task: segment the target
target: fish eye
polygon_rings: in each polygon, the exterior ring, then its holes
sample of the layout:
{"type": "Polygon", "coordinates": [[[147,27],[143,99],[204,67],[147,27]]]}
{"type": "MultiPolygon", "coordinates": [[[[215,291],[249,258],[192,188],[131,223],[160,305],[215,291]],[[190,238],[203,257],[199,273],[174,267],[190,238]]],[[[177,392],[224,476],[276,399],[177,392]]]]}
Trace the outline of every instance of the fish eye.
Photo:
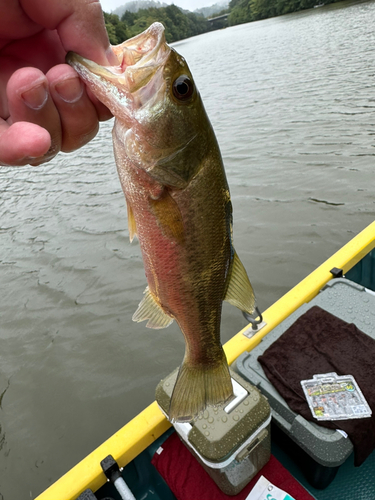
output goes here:
{"type": "Polygon", "coordinates": [[[184,75],[180,75],[173,83],[172,88],[173,94],[177,100],[181,101],[185,101],[189,100],[192,96],[194,92],[194,85],[188,76],[184,75]]]}

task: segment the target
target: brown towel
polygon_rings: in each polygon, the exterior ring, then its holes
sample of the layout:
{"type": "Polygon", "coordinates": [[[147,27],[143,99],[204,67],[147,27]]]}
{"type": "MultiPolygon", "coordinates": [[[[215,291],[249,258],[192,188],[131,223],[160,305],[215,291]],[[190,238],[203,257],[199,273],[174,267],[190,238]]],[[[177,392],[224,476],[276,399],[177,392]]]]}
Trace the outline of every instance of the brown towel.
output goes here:
{"type": "Polygon", "coordinates": [[[375,447],[375,341],[357,328],[354,324],[349,324],[315,305],[303,315],[277,340],[258,358],[268,378],[294,412],[300,414],[306,419],[332,429],[341,429],[349,435],[354,447],[355,465],[360,466],[375,447]],[[373,413],[371,418],[317,422],[312,415],[299,381],[312,378],[314,374],[322,374],[336,371],[338,375],[353,375],[368,403],[373,413]]]}

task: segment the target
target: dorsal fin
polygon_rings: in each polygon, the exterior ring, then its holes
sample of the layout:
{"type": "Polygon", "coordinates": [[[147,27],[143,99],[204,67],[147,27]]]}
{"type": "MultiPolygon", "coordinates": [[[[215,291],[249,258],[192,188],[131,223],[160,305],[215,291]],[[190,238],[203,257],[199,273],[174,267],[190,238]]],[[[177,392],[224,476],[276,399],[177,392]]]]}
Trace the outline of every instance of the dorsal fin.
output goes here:
{"type": "Polygon", "coordinates": [[[235,250],[230,271],[227,280],[227,287],[224,300],[228,302],[241,310],[251,314],[254,312],[255,304],[255,298],[253,290],[245,269],[235,250]]]}
{"type": "Polygon", "coordinates": [[[146,327],[150,328],[159,329],[168,327],[173,321],[171,317],[165,313],[155,299],[148,287],[146,287],[143,298],[138,307],[132,318],[136,322],[140,322],[145,320],[149,320],[146,327]]]}

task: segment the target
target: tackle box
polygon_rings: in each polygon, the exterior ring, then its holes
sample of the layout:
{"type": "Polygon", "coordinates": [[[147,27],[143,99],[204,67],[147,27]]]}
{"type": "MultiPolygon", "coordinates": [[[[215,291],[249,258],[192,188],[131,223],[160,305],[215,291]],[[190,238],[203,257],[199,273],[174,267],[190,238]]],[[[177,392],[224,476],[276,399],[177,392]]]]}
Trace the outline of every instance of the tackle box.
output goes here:
{"type": "MultiPolygon", "coordinates": [[[[182,441],[197,459],[222,491],[228,495],[235,495],[241,491],[268,461],[270,457],[271,440],[270,435],[271,410],[266,398],[254,387],[237,374],[231,371],[232,381],[235,398],[226,405],[210,406],[191,423],[173,423],[174,427],[182,441]]],[[[160,382],[156,390],[156,401],[163,412],[168,418],[168,411],[172,392],[178,373],[178,369],[160,382]]]]}
{"type": "Polygon", "coordinates": [[[328,429],[307,420],[292,411],[267,378],[258,359],[267,349],[274,342],[301,316],[308,310],[314,306],[318,306],[336,316],[349,323],[355,323],[358,328],[371,337],[375,339],[375,295],[363,287],[344,278],[336,278],[328,283],[315,298],[308,303],[303,305],[263,338],[259,345],[250,352],[246,352],[239,356],[232,367],[244,378],[257,387],[267,398],[272,409],[272,425],[273,439],[295,459],[310,484],[316,488],[323,489],[327,487],[334,478],[339,468],[347,459],[353,450],[353,446],[349,438],[341,431],[328,429]]]}

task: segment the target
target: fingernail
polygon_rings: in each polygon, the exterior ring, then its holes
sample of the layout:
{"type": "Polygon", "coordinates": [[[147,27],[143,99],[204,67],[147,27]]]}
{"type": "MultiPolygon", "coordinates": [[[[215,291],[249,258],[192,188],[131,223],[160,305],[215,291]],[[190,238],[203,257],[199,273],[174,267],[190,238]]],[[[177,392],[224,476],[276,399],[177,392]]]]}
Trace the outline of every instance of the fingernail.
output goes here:
{"type": "Polygon", "coordinates": [[[79,77],[71,77],[73,78],[68,78],[60,82],[55,85],[55,89],[59,95],[65,102],[70,103],[74,103],[78,101],[81,97],[83,93],[83,85],[79,77]]]}
{"type": "Polygon", "coordinates": [[[45,83],[39,84],[26,91],[22,92],[21,96],[24,101],[26,105],[32,109],[37,110],[41,109],[45,104],[48,98],[48,94],[47,89],[45,83]]]}

